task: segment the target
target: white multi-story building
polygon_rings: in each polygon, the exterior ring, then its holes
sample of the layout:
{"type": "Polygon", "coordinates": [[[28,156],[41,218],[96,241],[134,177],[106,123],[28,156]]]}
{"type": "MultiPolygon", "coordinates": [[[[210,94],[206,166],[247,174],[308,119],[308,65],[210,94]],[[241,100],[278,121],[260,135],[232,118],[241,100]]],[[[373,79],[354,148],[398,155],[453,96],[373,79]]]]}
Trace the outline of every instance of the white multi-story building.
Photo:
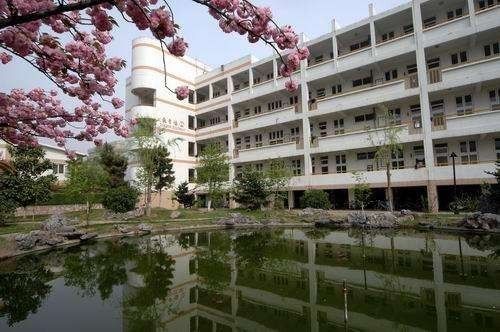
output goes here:
{"type": "Polygon", "coordinates": [[[193,177],[197,154],[207,143],[220,142],[228,154],[232,166],[231,177],[236,176],[243,166],[250,165],[264,169],[271,159],[287,159],[295,174],[290,184],[289,204],[293,205],[304,190],[314,188],[327,189],[336,208],[346,207],[352,196],[352,188],[356,182],[353,172],[361,172],[374,191],[383,197],[386,184],[386,173],[374,159],[373,137],[385,129],[384,115],[389,112],[401,128],[400,137],[404,150],[393,158],[392,180],[397,202],[427,201],[432,210],[448,207],[453,177],[451,154],[456,153],[456,181],[462,190],[477,190],[481,184],[495,180],[484,171],[493,171],[500,154],[500,0],[415,0],[376,15],[370,5],[368,18],[339,29],[333,19],[331,32],[310,40],[303,38],[303,44],[309,47],[311,55],[293,76],[301,83],[297,93],[289,93],[284,88],[285,79],[279,76],[280,57],[275,55],[260,60],[247,56],[214,69],[189,58],[177,58],[164,53],[155,40],[140,38],[133,42],[132,74],[127,83],[127,113],[129,117],[155,117],[166,138],[182,138],[179,148],[172,152],[177,181],[184,181],[193,177]],[[189,100],[180,102],[166,87],[187,85],[193,90],[189,100]]]}

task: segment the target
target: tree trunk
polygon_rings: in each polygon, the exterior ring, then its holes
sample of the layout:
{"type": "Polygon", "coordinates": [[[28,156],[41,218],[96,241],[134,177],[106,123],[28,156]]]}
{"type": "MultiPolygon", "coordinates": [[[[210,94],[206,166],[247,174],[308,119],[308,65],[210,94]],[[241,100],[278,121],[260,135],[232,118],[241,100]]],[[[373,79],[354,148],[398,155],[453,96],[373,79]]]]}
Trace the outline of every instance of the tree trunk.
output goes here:
{"type": "Polygon", "coordinates": [[[394,208],[393,207],[393,195],[391,183],[391,174],[390,163],[387,163],[386,166],[387,186],[387,192],[388,210],[391,212],[393,212],[394,208]]]}
{"type": "Polygon", "coordinates": [[[147,217],[150,217],[151,215],[151,188],[149,185],[146,190],[146,208],[145,213],[147,217]]]}
{"type": "Polygon", "coordinates": [[[91,205],[89,201],[87,201],[86,204],[86,225],[89,226],[89,222],[91,207],[91,205]]]}
{"type": "Polygon", "coordinates": [[[211,209],[211,205],[212,201],[210,195],[207,195],[207,210],[210,211],[211,209]]]}

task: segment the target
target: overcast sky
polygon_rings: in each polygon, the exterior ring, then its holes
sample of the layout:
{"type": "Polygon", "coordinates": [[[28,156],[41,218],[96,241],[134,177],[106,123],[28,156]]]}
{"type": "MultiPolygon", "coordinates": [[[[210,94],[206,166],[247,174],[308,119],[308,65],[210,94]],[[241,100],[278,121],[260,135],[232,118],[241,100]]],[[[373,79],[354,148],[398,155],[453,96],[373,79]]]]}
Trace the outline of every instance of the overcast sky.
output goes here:
{"type": "MultiPolygon", "coordinates": [[[[253,54],[259,58],[271,55],[271,49],[261,43],[255,44],[249,44],[243,36],[223,33],[219,28],[216,21],[208,14],[206,8],[187,0],[170,0],[169,4],[173,7],[175,22],[181,26],[181,34],[189,44],[188,55],[214,67],[241,57],[248,54],[253,54]]],[[[335,18],[340,26],[344,26],[360,20],[368,16],[368,4],[373,2],[376,13],[383,11],[409,1],[406,0],[261,0],[254,0],[254,4],[270,6],[273,12],[275,20],[280,24],[291,24],[297,33],[303,33],[310,39],[331,31],[331,19],[335,18]]],[[[13,88],[19,87],[29,89],[40,86],[49,89],[53,88],[50,82],[37,72],[20,60],[16,60],[2,67],[0,82],[0,91],[8,91],[13,88]]],[[[119,56],[125,59],[129,65],[131,61],[131,43],[134,38],[150,34],[144,31],[139,31],[132,25],[127,23],[120,16],[115,17],[119,24],[119,28],[114,30],[114,40],[108,49],[108,56],[119,56]]],[[[125,98],[125,78],[131,74],[129,66],[118,74],[119,83],[116,90],[116,96],[125,98]]],[[[69,146],[83,152],[91,145],[72,142],[69,146]]],[[[75,102],[68,98],[64,98],[65,105],[70,108],[75,106],[75,102]]]]}

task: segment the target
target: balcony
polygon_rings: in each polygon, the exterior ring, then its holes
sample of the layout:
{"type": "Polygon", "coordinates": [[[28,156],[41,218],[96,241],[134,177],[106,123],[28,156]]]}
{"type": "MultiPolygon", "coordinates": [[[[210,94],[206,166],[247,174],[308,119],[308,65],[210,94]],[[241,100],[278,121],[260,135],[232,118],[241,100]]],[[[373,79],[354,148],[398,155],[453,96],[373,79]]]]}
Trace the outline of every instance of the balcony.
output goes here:
{"type": "Polygon", "coordinates": [[[222,122],[211,126],[207,126],[202,128],[197,128],[196,130],[196,134],[197,138],[201,138],[206,139],[215,137],[220,136],[224,134],[228,134],[226,132],[230,130],[231,128],[230,124],[227,122],[222,122]]]}
{"type": "MultiPolygon", "coordinates": [[[[456,165],[456,176],[458,183],[462,182],[467,184],[474,183],[482,184],[486,178],[490,178],[493,182],[495,178],[491,175],[489,175],[485,172],[494,172],[496,168],[495,167],[495,161],[480,161],[479,163],[473,164],[460,165],[456,165]]],[[[435,167],[432,173],[432,178],[431,180],[440,181],[442,185],[449,185],[453,184],[453,168],[450,164],[446,166],[441,166],[435,167]]]]}
{"type": "Polygon", "coordinates": [[[418,88],[418,80],[416,80],[414,75],[413,75],[401,80],[390,81],[385,83],[370,86],[366,86],[343,93],[321,99],[314,104],[310,105],[310,110],[322,112],[336,112],[372,105],[386,102],[407,97],[414,96],[419,94],[418,88]]]}
{"type": "Polygon", "coordinates": [[[500,3],[493,6],[482,8],[476,8],[476,21],[478,31],[483,31],[488,30],[494,28],[498,26],[498,19],[500,15],[500,3]]]}
{"type": "Polygon", "coordinates": [[[496,110],[487,109],[485,110],[474,110],[471,114],[444,116],[445,115],[434,116],[432,120],[433,129],[432,138],[435,139],[454,137],[460,137],[466,135],[474,135],[498,132],[500,121],[500,109],[496,110]]]}
{"type": "Polygon", "coordinates": [[[388,58],[403,54],[408,53],[415,50],[415,44],[414,33],[404,34],[400,36],[390,40],[382,42],[376,44],[376,54],[377,58],[382,59],[388,58]]]}
{"type": "MultiPolygon", "coordinates": [[[[311,143],[312,153],[323,153],[368,148],[373,146],[371,139],[376,142],[382,138],[384,128],[368,129],[361,129],[357,128],[350,131],[345,131],[341,134],[315,138],[311,143]]],[[[400,142],[403,143],[413,142],[422,140],[422,136],[417,132],[410,130],[411,125],[407,124],[403,124],[397,127],[401,128],[399,134],[400,142]]]]}
{"type": "Polygon", "coordinates": [[[157,107],[146,105],[138,105],[132,107],[130,116],[134,117],[135,118],[159,118],[160,114],[156,108],[157,107]]]}
{"type": "Polygon", "coordinates": [[[233,127],[235,128],[234,132],[240,132],[276,125],[296,120],[300,117],[296,114],[298,114],[300,109],[297,105],[276,110],[270,111],[255,115],[241,118],[235,121],[233,127]]]}
{"type": "Polygon", "coordinates": [[[274,79],[270,79],[253,85],[252,90],[253,94],[258,96],[267,94],[272,92],[275,88],[275,83],[274,79]]]}
{"type": "Polygon", "coordinates": [[[238,150],[236,149],[233,151],[234,163],[242,163],[254,161],[271,159],[284,158],[291,157],[303,154],[303,148],[302,139],[294,139],[286,138],[283,143],[273,145],[269,145],[238,150]]]}
{"type": "Polygon", "coordinates": [[[311,65],[307,68],[307,79],[308,81],[312,81],[325,77],[329,75],[335,70],[335,66],[334,61],[333,59],[330,59],[311,65]]]}
{"type": "Polygon", "coordinates": [[[424,47],[428,47],[434,45],[444,43],[448,41],[466,36],[470,34],[472,30],[470,22],[470,18],[468,14],[459,17],[452,20],[448,20],[440,22],[434,25],[423,29],[423,37],[424,47]]]}
{"type": "MultiPolygon", "coordinates": [[[[290,186],[295,189],[302,189],[311,187],[329,189],[353,187],[356,183],[356,182],[353,172],[362,173],[368,183],[373,187],[385,187],[387,182],[386,174],[385,170],[367,172],[366,170],[348,170],[350,171],[347,173],[316,174],[291,178],[290,186]]],[[[409,186],[413,186],[426,185],[428,177],[428,172],[426,168],[418,168],[410,167],[403,169],[396,169],[391,171],[391,180],[394,186],[400,185],[409,186]]]]}
{"type": "Polygon", "coordinates": [[[371,46],[367,46],[363,48],[356,51],[345,54],[338,57],[338,71],[341,72],[364,66],[368,63],[372,62],[371,60],[372,54],[372,50],[371,46]]]}

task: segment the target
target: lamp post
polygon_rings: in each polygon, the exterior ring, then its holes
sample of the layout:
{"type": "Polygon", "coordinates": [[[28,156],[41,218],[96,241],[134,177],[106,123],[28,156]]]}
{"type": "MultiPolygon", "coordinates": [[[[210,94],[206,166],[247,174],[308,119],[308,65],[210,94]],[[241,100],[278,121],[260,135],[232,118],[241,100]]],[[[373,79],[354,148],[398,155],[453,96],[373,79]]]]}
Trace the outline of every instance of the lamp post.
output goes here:
{"type": "MultiPolygon", "coordinates": [[[[454,199],[456,205],[457,203],[457,193],[456,174],[455,158],[458,156],[454,153],[456,152],[452,152],[450,156],[452,158],[453,176],[454,194],[454,199]]],[[[459,212],[457,208],[458,207],[455,207],[454,212],[454,214],[458,214],[459,212]]]]}

